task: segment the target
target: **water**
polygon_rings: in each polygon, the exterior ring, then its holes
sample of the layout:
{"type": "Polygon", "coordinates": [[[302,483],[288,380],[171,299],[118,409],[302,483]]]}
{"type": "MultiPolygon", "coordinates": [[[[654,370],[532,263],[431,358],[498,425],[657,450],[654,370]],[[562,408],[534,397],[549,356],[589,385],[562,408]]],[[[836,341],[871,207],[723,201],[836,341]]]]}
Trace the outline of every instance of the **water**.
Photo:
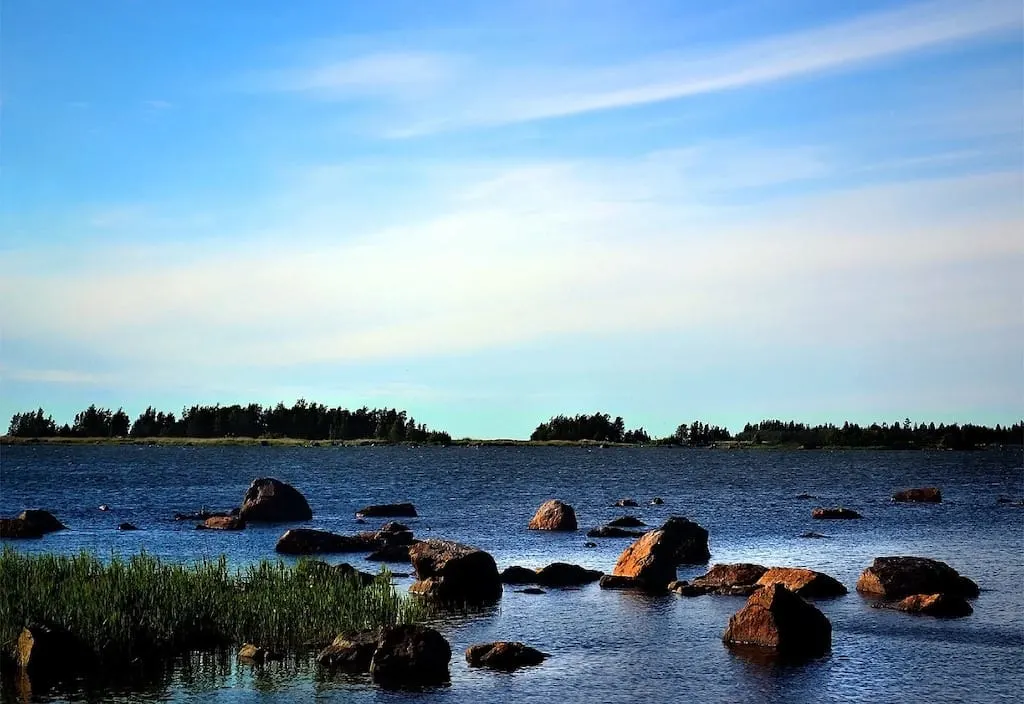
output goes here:
{"type": "MultiPolygon", "coordinates": [[[[237,534],[193,530],[193,523],[171,521],[174,512],[236,506],[252,478],[269,475],[293,484],[307,496],[315,515],[309,526],[340,532],[373,529],[382,519],[356,524],[353,511],[369,503],[413,501],[422,517],[408,521],[418,537],[447,537],[489,550],[502,568],[512,564],[537,567],[560,559],[609,572],[627,540],[597,540],[598,548],[586,548],[584,533],[558,534],[525,530],[539,503],[557,497],[575,506],[582,529],[630,512],[654,526],[672,514],[688,516],[710,529],[712,561],[810,567],[835,576],[852,591],[845,597],[816,603],[833,623],[832,655],[794,667],[767,663],[731,652],[719,640],[730,615],[743,606],[743,598],[652,596],[598,590],[596,585],[533,596],[507,590],[498,607],[482,615],[448,620],[440,627],[453,647],[450,686],[418,693],[388,693],[375,689],[365,677],[327,676],[305,659],[256,667],[237,664],[231,655],[200,654],[179,661],[171,671],[135,688],[65,693],[63,697],[106,700],[247,701],[257,694],[272,701],[435,702],[602,702],[667,701],[694,696],[706,702],[813,701],[1016,701],[1024,682],[1024,508],[997,504],[999,496],[1024,496],[1024,475],[1020,450],[977,452],[805,452],[568,448],[438,448],[47,446],[4,447],[0,459],[0,516],[33,506],[52,510],[71,530],[16,544],[21,550],[131,555],[141,549],[168,559],[187,561],[224,553],[237,565],[271,556],[283,526],[252,526],[237,534]],[[859,574],[878,555],[919,555],[944,560],[982,586],[972,617],[948,622],[876,609],[852,590],[859,574]],[[472,643],[499,639],[521,640],[553,655],[543,665],[507,675],[468,669],[462,653],[472,643]],[[938,505],[895,505],[887,499],[896,489],[929,485],[942,486],[945,501],[938,505]],[[848,506],[865,515],[861,521],[813,521],[809,510],[817,504],[848,506]],[[612,509],[611,502],[627,496],[642,503],[638,509],[612,509]],[[810,529],[829,536],[819,541],[797,537],[810,529]],[[137,533],[115,530],[124,520],[139,526],[137,533]],[[821,497],[813,502],[794,498],[803,491],[821,497]],[[643,505],[656,495],[666,500],[663,506],[643,505]]],[[[375,572],[379,565],[344,554],[331,559],[375,572]]],[[[680,579],[702,573],[704,568],[680,568],[680,579]]],[[[397,587],[404,590],[412,579],[398,578],[397,587]]]]}

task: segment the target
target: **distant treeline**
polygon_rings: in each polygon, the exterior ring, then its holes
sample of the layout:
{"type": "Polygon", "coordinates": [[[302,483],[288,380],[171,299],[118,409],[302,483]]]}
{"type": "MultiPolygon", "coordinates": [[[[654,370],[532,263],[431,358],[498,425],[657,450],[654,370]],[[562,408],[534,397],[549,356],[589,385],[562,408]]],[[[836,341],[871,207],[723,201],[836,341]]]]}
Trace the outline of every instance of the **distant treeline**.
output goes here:
{"type": "Polygon", "coordinates": [[[854,447],[967,449],[984,445],[1024,445],[1024,423],[1018,422],[1011,426],[998,425],[991,427],[968,424],[915,424],[908,418],[901,422],[873,424],[865,427],[848,422],[840,426],[830,424],[811,426],[793,421],[769,420],[745,425],[743,431],[734,435],[726,428],[698,421],[680,424],[672,435],[652,440],[644,429],[626,430],[621,416],[612,420],[610,414],[597,413],[572,416],[558,415],[537,427],[529,439],[537,441],[548,440],[641,443],[703,447],[726,441],[764,445],[790,445],[808,447],[854,447]]]}
{"type": "Polygon", "coordinates": [[[451,439],[448,433],[430,430],[403,411],[362,407],[354,411],[339,407],[333,408],[299,399],[290,408],[281,403],[273,407],[256,404],[221,406],[192,406],[182,410],[180,416],[148,407],[133,423],[122,408],[115,411],[93,405],[77,414],[73,424],[58,425],[43,409],[15,414],[11,419],[8,434],[15,437],[135,437],[179,437],[202,438],[242,437],[291,438],[317,440],[353,440],[374,439],[389,442],[416,442],[449,443],[451,439]]]}

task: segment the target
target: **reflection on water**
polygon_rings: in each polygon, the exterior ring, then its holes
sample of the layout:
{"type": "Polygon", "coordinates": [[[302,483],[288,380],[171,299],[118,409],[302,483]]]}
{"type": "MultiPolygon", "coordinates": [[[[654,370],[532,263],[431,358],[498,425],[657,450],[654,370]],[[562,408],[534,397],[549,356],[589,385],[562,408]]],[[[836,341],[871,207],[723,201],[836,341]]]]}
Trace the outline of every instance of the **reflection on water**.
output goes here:
{"type": "MultiPolygon", "coordinates": [[[[674,700],[697,696],[702,702],[941,701],[1015,701],[1024,684],[1024,510],[996,503],[999,497],[1024,495],[1021,453],[845,452],[728,452],[649,449],[593,451],[562,448],[206,448],[5,446],[0,515],[11,515],[29,506],[52,508],[71,529],[17,547],[29,551],[147,552],[183,562],[224,553],[237,566],[271,555],[283,526],[253,526],[236,535],[219,535],[171,520],[174,512],[236,505],[251,478],[273,475],[304,490],[316,515],[308,526],[348,533],[377,526],[355,524],[353,512],[363,504],[412,499],[421,517],[407,521],[419,537],[446,537],[490,550],[502,568],[514,564],[536,567],[561,560],[608,572],[628,540],[601,540],[591,550],[584,535],[527,531],[525,525],[541,501],[557,497],[574,505],[583,530],[624,513],[609,505],[620,496],[635,496],[643,505],[626,511],[655,526],[672,514],[686,515],[710,529],[712,561],[810,567],[837,577],[852,593],[816,603],[834,625],[832,654],[799,665],[725,647],[720,639],[730,616],[743,606],[744,598],[659,596],[587,586],[528,596],[507,588],[498,605],[440,617],[434,622],[452,644],[451,686],[415,693],[378,691],[365,676],[325,673],[307,652],[263,665],[239,664],[233,652],[193,653],[155,671],[122,673],[121,681],[82,679],[57,684],[4,676],[2,700],[241,702],[258,695],[265,701],[468,703],[508,701],[569,704],[674,700]],[[983,587],[972,616],[950,622],[877,609],[853,591],[858,574],[878,555],[918,554],[946,561],[983,587]],[[517,639],[552,654],[542,665],[507,675],[467,668],[463,653],[471,643],[517,639]],[[866,518],[823,526],[810,518],[810,503],[793,498],[804,492],[856,509],[866,518]],[[894,505],[887,499],[894,489],[940,485],[946,500],[938,505],[894,505]],[[829,534],[827,541],[798,538],[811,529],[829,534]],[[140,527],[135,533],[115,530],[124,520],[140,527]],[[649,506],[642,500],[662,496],[665,506],[649,506]]],[[[376,573],[379,566],[347,555],[333,559],[376,573]]],[[[703,566],[680,568],[680,579],[701,574],[703,566]]],[[[399,576],[394,583],[404,592],[413,579],[399,576]]]]}

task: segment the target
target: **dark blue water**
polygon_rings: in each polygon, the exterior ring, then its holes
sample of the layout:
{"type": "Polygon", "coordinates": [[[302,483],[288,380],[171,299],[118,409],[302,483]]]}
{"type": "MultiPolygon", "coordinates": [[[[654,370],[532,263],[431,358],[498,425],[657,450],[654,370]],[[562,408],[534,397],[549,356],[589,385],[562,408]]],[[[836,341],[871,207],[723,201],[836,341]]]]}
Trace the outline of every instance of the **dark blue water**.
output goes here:
{"type": "MultiPolygon", "coordinates": [[[[997,504],[997,497],[1024,495],[1021,452],[798,452],[649,449],[522,448],[365,448],[26,446],[3,448],[0,457],[0,515],[12,515],[29,506],[50,509],[71,529],[17,545],[21,550],[131,554],[141,550],[182,562],[226,553],[235,565],[270,556],[283,527],[251,527],[238,534],[193,530],[193,523],[171,521],[174,512],[236,506],[252,478],[269,475],[293,484],[307,496],[316,517],[307,525],[344,533],[369,528],[355,523],[353,511],[368,503],[412,500],[422,516],[408,521],[418,536],[451,538],[489,550],[500,564],[536,567],[559,559],[609,571],[628,540],[598,540],[599,548],[584,548],[585,535],[527,531],[526,524],[540,502],[557,497],[575,506],[582,527],[591,527],[629,511],[655,526],[671,514],[688,516],[710,529],[712,562],[755,562],[776,566],[804,566],[829,573],[851,588],[847,597],[817,603],[833,624],[832,655],[795,667],[754,661],[725,649],[720,639],[728,619],[745,601],[734,597],[650,597],[589,587],[531,596],[507,590],[498,608],[482,615],[451,620],[439,626],[453,646],[451,686],[422,693],[385,693],[362,678],[326,677],[308,662],[275,663],[259,669],[205,654],[183,662],[161,686],[128,693],[105,692],[100,698],[194,701],[245,701],[257,694],[271,700],[466,702],[631,702],[697,698],[706,702],[813,701],[1017,701],[1024,681],[1024,508],[997,504]],[[983,590],[969,618],[945,621],[871,608],[853,589],[858,574],[878,555],[922,555],[942,560],[978,582],[983,590]],[[461,653],[472,643],[498,639],[522,640],[553,655],[545,664],[509,675],[468,669],[461,653]],[[940,505],[895,505],[887,500],[894,489],[940,485],[946,500],[940,505]],[[813,521],[809,511],[816,504],[841,504],[863,513],[861,521],[813,521]],[[633,497],[643,504],[658,495],[666,504],[622,510],[609,507],[616,498],[633,497]],[[811,529],[829,536],[819,541],[797,537],[811,529]],[[117,532],[123,520],[137,524],[139,532],[117,532]],[[820,496],[818,502],[794,499],[802,491],[820,496]]],[[[336,558],[375,572],[379,565],[346,554],[336,558]]],[[[704,572],[685,568],[680,579],[704,572]]],[[[411,580],[395,580],[403,591],[411,580]]]]}

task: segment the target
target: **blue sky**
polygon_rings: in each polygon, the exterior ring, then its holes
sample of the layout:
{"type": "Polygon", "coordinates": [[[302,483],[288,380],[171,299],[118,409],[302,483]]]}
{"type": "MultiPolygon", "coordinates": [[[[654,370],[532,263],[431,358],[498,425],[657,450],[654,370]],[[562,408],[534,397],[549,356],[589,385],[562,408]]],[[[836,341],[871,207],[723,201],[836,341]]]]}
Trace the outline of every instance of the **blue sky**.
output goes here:
{"type": "Polygon", "coordinates": [[[660,435],[697,418],[738,429],[745,421],[773,417],[811,421],[922,420],[1003,423],[1019,420],[1024,399],[1024,13],[1018,0],[653,2],[200,2],[145,0],[7,1],[0,17],[0,418],[41,405],[62,422],[93,401],[137,414],[148,405],[178,411],[184,403],[315,400],[334,405],[396,406],[459,437],[523,437],[552,414],[604,410],[660,435]]]}

